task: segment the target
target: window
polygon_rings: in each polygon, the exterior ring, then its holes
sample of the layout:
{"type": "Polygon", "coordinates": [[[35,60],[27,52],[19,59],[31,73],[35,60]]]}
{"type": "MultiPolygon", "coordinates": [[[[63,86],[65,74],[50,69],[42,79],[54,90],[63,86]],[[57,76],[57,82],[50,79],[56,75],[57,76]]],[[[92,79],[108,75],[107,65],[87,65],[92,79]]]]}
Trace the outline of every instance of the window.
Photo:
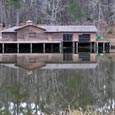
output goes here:
{"type": "Polygon", "coordinates": [[[72,42],[73,40],[73,34],[63,34],[63,41],[68,42],[72,42]]]}
{"type": "Polygon", "coordinates": [[[90,54],[88,53],[79,53],[79,60],[82,61],[90,61],[90,54]]]}
{"type": "Polygon", "coordinates": [[[90,34],[80,34],[79,37],[79,41],[82,42],[89,42],[90,40],[90,34]]]}
{"type": "Polygon", "coordinates": [[[73,54],[63,54],[63,61],[73,61],[73,54]]]}

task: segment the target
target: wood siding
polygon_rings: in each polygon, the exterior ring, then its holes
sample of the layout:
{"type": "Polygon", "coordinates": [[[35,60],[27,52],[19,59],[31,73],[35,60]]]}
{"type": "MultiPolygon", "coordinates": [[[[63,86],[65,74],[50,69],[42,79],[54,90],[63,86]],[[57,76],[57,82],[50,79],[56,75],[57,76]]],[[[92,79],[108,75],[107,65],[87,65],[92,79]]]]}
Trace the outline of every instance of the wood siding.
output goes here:
{"type": "Polygon", "coordinates": [[[16,63],[17,59],[17,55],[0,55],[0,56],[2,60],[0,60],[0,62],[5,63],[16,63]]]}
{"type": "Polygon", "coordinates": [[[96,62],[96,54],[92,54],[94,53],[90,54],[90,58],[91,62],[96,62]]]}
{"type": "Polygon", "coordinates": [[[91,34],[90,38],[91,36],[90,40],[91,42],[95,42],[96,40],[96,33],[91,33],[90,36],[91,34]]]}
{"type": "Polygon", "coordinates": [[[78,41],[78,33],[74,33],[73,36],[73,41],[78,41]]]}
{"type": "Polygon", "coordinates": [[[45,31],[39,28],[33,27],[34,26],[30,27],[32,26],[28,26],[26,27],[25,27],[21,29],[17,30],[17,41],[41,41],[48,40],[48,35],[45,33],[43,32],[45,31]]]}
{"type": "Polygon", "coordinates": [[[2,37],[1,41],[16,41],[17,40],[16,37],[16,33],[2,33],[2,37]]]}
{"type": "Polygon", "coordinates": [[[63,33],[52,33],[52,41],[63,41],[63,33]]]}

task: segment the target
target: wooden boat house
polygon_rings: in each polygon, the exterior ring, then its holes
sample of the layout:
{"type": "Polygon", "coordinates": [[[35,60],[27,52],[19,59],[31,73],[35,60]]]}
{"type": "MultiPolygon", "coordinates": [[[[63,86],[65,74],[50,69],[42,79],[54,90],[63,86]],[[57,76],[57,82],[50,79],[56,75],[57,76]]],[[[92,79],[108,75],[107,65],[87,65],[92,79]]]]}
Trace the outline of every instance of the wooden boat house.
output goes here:
{"type": "Polygon", "coordinates": [[[33,21],[28,21],[26,25],[22,26],[17,26],[2,30],[1,32],[2,36],[0,40],[0,52],[3,53],[51,53],[55,52],[59,53],[64,51],[62,50],[67,47],[71,47],[73,52],[78,52],[78,47],[95,47],[96,37],[97,30],[95,26],[75,26],[70,25],[64,26],[53,26],[39,25],[35,25],[31,22],[33,21]]]}

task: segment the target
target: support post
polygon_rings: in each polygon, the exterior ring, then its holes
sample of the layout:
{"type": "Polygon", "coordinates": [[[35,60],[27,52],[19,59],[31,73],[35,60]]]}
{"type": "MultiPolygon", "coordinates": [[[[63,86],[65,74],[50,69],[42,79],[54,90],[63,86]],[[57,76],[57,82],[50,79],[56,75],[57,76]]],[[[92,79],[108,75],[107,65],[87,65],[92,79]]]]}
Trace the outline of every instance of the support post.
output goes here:
{"type": "Polygon", "coordinates": [[[78,53],[78,42],[76,42],[76,53],[78,53]]]}
{"type": "Polygon", "coordinates": [[[63,42],[61,42],[61,53],[63,53],[63,42]]]}
{"type": "Polygon", "coordinates": [[[2,53],[4,53],[4,42],[2,45],[2,53]]]}
{"type": "Polygon", "coordinates": [[[32,43],[30,43],[30,53],[32,53],[32,43]]]}
{"type": "Polygon", "coordinates": [[[105,51],[105,42],[103,42],[103,54],[105,51]]]}
{"type": "Polygon", "coordinates": [[[17,53],[19,53],[19,43],[17,43],[17,53]]]}
{"type": "Polygon", "coordinates": [[[111,42],[107,43],[109,44],[109,52],[111,49],[111,42]]]}
{"type": "Polygon", "coordinates": [[[94,52],[96,52],[97,48],[96,47],[97,43],[95,41],[94,44],[94,52]]]}
{"type": "Polygon", "coordinates": [[[43,53],[45,53],[45,43],[43,43],[43,53]]]}
{"type": "Polygon", "coordinates": [[[90,42],[90,53],[92,53],[92,42],[90,42]]]}
{"type": "Polygon", "coordinates": [[[97,54],[98,52],[98,42],[95,44],[97,45],[96,48],[97,54]]]}
{"type": "Polygon", "coordinates": [[[59,46],[60,50],[60,53],[62,53],[62,46],[60,42],[59,46]]]}
{"type": "Polygon", "coordinates": [[[75,44],[73,40],[73,55],[75,52],[75,44]]]}

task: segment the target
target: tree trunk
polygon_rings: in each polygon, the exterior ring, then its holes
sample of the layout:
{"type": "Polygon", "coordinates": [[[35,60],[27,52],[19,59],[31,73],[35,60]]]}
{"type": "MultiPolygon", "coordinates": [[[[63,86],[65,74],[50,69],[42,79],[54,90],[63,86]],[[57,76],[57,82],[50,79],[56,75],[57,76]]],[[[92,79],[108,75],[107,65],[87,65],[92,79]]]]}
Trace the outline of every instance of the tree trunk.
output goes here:
{"type": "Polygon", "coordinates": [[[19,10],[17,8],[16,13],[16,26],[19,26],[19,10]]]}

